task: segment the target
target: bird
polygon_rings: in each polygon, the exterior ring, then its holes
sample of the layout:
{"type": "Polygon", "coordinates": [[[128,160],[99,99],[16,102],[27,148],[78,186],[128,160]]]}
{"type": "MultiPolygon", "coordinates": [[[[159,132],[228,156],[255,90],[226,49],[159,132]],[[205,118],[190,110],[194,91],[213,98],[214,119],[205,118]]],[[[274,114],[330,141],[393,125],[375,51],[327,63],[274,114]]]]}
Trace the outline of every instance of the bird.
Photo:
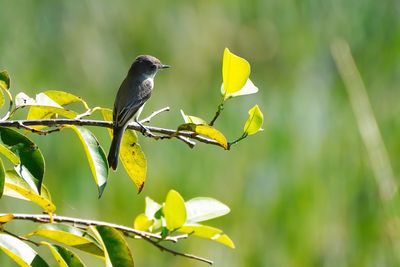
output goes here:
{"type": "MultiPolygon", "coordinates": [[[[120,86],[114,102],[113,115],[113,136],[108,155],[108,164],[113,170],[117,169],[120,146],[124,132],[132,118],[138,123],[137,117],[146,101],[150,98],[154,87],[154,77],[160,69],[170,68],[170,66],[162,64],[160,60],[150,55],[139,55],[133,62],[129,70],[127,75],[120,86]]],[[[146,130],[144,126],[139,123],[143,130],[146,130]]]]}

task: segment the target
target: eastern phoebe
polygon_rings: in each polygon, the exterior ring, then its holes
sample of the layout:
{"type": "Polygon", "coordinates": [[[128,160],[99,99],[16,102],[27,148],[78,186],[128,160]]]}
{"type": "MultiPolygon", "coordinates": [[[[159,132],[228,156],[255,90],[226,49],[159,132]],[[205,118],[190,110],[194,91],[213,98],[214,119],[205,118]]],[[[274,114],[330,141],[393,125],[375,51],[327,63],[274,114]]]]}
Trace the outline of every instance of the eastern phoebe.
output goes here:
{"type": "MultiPolygon", "coordinates": [[[[169,68],[171,66],[164,65],[155,57],[148,55],[142,55],[137,57],[130,68],[128,73],[121,85],[115,99],[113,113],[113,137],[108,156],[108,162],[110,167],[115,170],[117,168],[120,146],[124,132],[132,118],[151,96],[154,84],[154,77],[159,69],[169,68]]],[[[134,120],[137,121],[137,115],[134,120]]]]}

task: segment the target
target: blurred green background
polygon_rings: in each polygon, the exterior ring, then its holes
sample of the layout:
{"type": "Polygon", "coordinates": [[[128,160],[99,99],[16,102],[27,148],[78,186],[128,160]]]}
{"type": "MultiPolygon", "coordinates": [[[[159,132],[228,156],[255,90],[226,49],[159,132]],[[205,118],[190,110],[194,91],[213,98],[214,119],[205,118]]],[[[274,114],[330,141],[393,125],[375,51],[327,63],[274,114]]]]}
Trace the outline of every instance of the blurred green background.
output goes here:
{"type": "MultiPolygon", "coordinates": [[[[141,137],[141,143],[148,160],[148,178],[143,192],[138,196],[132,182],[121,168],[111,175],[104,196],[99,200],[82,148],[76,136],[67,130],[44,137],[30,134],[31,138],[39,145],[47,161],[45,183],[52,193],[59,215],[89,218],[131,225],[135,215],[143,211],[145,195],[161,203],[169,189],[176,189],[187,199],[198,196],[214,197],[231,207],[231,214],[208,223],[223,229],[235,241],[236,249],[232,250],[216,243],[194,238],[182,242],[176,248],[213,259],[216,266],[398,266],[399,249],[390,242],[388,227],[367,153],[360,136],[345,88],[330,54],[330,45],[336,37],[343,37],[348,41],[366,86],[395,174],[399,173],[400,137],[400,2],[395,0],[377,1],[316,0],[296,1],[232,1],[130,1],[126,0],[108,1],[10,1],[0,0],[0,69],[7,69],[11,74],[13,94],[22,91],[32,96],[47,89],[61,89],[83,97],[92,106],[112,107],[115,94],[131,63],[138,54],[152,54],[174,68],[158,74],[154,93],[141,116],[165,106],[171,106],[171,112],[160,115],[152,121],[153,125],[174,128],[183,121],[178,110],[210,120],[220,100],[221,62],[224,47],[247,59],[252,67],[251,79],[260,89],[258,94],[230,100],[216,125],[231,140],[240,136],[248,109],[257,102],[265,115],[265,131],[243,141],[228,152],[216,147],[199,144],[192,150],[177,140],[156,141],[141,137]]],[[[142,241],[130,241],[137,266],[206,266],[201,263],[164,253],[142,241]]],[[[25,202],[4,198],[0,202],[1,212],[41,212],[38,208],[25,202]]],[[[110,142],[105,130],[92,128],[106,151],[110,142]]],[[[26,233],[32,224],[14,223],[15,227],[26,233]]],[[[14,265],[0,252],[1,267],[14,265]]],[[[91,267],[101,263],[81,254],[91,267]]]]}

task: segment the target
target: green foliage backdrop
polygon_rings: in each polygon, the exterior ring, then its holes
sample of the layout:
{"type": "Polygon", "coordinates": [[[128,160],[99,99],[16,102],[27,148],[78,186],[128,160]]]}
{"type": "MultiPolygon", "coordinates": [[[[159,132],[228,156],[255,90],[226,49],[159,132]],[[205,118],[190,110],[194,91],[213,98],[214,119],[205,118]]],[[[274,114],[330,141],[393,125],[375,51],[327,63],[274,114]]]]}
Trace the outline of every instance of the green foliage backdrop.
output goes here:
{"type": "MultiPolygon", "coordinates": [[[[368,157],[360,136],[345,88],[330,54],[330,44],[338,35],[348,41],[364,81],[396,175],[400,170],[397,158],[400,154],[400,107],[398,103],[400,79],[400,4],[395,1],[314,1],[143,1],[0,1],[0,69],[8,69],[12,77],[14,91],[23,91],[31,95],[50,89],[61,89],[83,97],[93,106],[111,107],[117,89],[136,55],[144,53],[153,54],[174,68],[167,75],[158,75],[153,97],[146,106],[143,115],[168,105],[173,111],[159,116],[152,123],[160,126],[177,125],[182,121],[179,109],[208,119],[214,113],[221,76],[221,49],[227,47],[247,59],[252,67],[252,79],[260,89],[259,93],[240,100],[231,99],[216,126],[228,136],[239,136],[242,131],[241,124],[247,119],[247,110],[256,102],[264,112],[266,131],[240,143],[229,152],[200,144],[193,150],[177,141],[157,141],[141,138],[141,144],[148,160],[148,176],[144,190],[140,196],[122,169],[112,174],[103,197],[99,201],[82,149],[72,133],[52,134],[47,137],[29,136],[38,144],[47,160],[45,180],[60,214],[132,224],[131,218],[142,211],[146,194],[160,203],[172,187],[188,199],[198,196],[216,197],[233,210],[217,222],[236,243],[235,250],[199,239],[180,244],[188,250],[215,260],[215,266],[391,266],[398,265],[396,246],[389,242],[388,235],[400,236],[389,231],[368,157]]],[[[130,241],[137,266],[205,266],[200,263],[162,253],[143,242],[130,241]]],[[[0,205],[1,211],[39,212],[36,207],[2,198],[0,205]]],[[[93,129],[103,145],[110,141],[104,129],[93,129]]],[[[1,266],[13,266],[4,255],[0,254],[1,266]]],[[[24,229],[24,222],[15,226],[24,229]]]]}

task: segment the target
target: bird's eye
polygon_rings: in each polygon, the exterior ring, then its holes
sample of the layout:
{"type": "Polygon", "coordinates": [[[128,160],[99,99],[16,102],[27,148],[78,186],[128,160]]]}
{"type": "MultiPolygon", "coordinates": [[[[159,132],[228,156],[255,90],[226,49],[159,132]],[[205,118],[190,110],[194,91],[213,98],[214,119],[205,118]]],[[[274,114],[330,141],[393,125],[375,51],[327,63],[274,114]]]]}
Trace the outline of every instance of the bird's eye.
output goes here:
{"type": "Polygon", "coordinates": [[[156,65],[152,65],[150,66],[151,70],[154,70],[158,67],[156,65]]]}

